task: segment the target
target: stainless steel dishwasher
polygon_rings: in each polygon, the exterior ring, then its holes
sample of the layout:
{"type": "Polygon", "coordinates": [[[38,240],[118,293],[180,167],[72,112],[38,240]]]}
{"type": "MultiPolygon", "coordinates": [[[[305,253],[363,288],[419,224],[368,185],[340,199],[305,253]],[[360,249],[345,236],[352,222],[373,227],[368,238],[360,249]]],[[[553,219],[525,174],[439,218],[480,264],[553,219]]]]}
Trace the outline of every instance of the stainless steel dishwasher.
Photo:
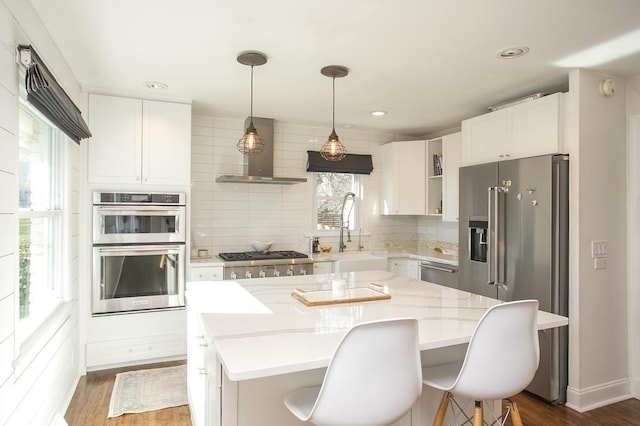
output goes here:
{"type": "Polygon", "coordinates": [[[420,276],[422,280],[458,289],[458,267],[453,265],[446,264],[430,261],[426,261],[422,260],[420,266],[421,272],[420,276]]]}

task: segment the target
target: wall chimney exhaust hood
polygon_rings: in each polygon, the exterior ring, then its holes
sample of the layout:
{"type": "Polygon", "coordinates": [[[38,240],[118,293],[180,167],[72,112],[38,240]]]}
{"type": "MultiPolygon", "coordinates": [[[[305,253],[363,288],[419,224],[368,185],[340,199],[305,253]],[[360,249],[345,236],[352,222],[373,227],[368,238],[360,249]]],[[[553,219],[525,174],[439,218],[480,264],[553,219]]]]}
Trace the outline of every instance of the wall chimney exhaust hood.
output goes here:
{"type": "MultiPolygon", "coordinates": [[[[247,155],[244,156],[245,161],[243,175],[221,175],[216,178],[216,182],[227,183],[249,183],[272,184],[291,184],[307,182],[307,178],[281,177],[277,177],[273,176],[273,157],[274,153],[273,140],[274,130],[273,119],[253,117],[253,122],[258,132],[264,140],[264,150],[261,154],[247,155]]],[[[248,126],[250,118],[245,119],[245,127],[248,126]]]]}

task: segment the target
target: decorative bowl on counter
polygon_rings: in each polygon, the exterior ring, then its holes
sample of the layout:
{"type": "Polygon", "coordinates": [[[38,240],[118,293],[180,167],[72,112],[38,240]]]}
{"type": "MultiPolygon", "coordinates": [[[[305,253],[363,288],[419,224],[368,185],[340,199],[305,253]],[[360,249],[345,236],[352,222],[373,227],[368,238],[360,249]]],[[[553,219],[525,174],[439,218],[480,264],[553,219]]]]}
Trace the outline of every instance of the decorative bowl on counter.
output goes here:
{"type": "Polygon", "coordinates": [[[273,243],[273,241],[269,242],[253,241],[251,244],[255,251],[262,252],[268,252],[271,247],[273,243]]]}
{"type": "Polygon", "coordinates": [[[330,253],[332,249],[332,246],[320,246],[319,248],[322,253],[330,253]]]}

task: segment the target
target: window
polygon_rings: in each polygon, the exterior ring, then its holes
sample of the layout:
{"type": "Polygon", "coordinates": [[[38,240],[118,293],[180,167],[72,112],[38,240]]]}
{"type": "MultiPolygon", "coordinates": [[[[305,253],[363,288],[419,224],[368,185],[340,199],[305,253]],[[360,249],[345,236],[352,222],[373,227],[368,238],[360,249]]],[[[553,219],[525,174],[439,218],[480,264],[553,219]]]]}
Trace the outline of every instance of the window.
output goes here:
{"type": "Polygon", "coordinates": [[[351,196],[345,202],[345,196],[349,193],[358,194],[359,180],[357,175],[341,173],[315,172],[315,222],[314,230],[339,230],[342,225],[351,230],[357,229],[357,204],[351,196]],[[344,217],[342,217],[343,203],[344,201],[344,217]]]}
{"type": "Polygon", "coordinates": [[[19,110],[19,294],[19,307],[20,329],[26,334],[30,334],[52,311],[61,301],[62,264],[63,260],[63,191],[66,137],[30,105],[21,99],[19,110]]]}

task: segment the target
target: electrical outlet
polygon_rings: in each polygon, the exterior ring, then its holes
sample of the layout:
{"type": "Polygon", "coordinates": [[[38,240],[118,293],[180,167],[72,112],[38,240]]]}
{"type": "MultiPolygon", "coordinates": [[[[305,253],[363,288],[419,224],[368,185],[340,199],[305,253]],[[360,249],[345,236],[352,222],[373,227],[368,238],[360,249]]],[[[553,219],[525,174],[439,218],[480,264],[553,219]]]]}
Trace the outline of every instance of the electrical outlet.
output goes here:
{"type": "Polygon", "coordinates": [[[607,269],[607,258],[595,258],[594,261],[594,269],[597,270],[602,270],[607,269]]]}
{"type": "Polygon", "coordinates": [[[606,258],[608,255],[608,240],[595,240],[591,242],[591,250],[592,258],[596,259],[597,258],[606,258]]]}

